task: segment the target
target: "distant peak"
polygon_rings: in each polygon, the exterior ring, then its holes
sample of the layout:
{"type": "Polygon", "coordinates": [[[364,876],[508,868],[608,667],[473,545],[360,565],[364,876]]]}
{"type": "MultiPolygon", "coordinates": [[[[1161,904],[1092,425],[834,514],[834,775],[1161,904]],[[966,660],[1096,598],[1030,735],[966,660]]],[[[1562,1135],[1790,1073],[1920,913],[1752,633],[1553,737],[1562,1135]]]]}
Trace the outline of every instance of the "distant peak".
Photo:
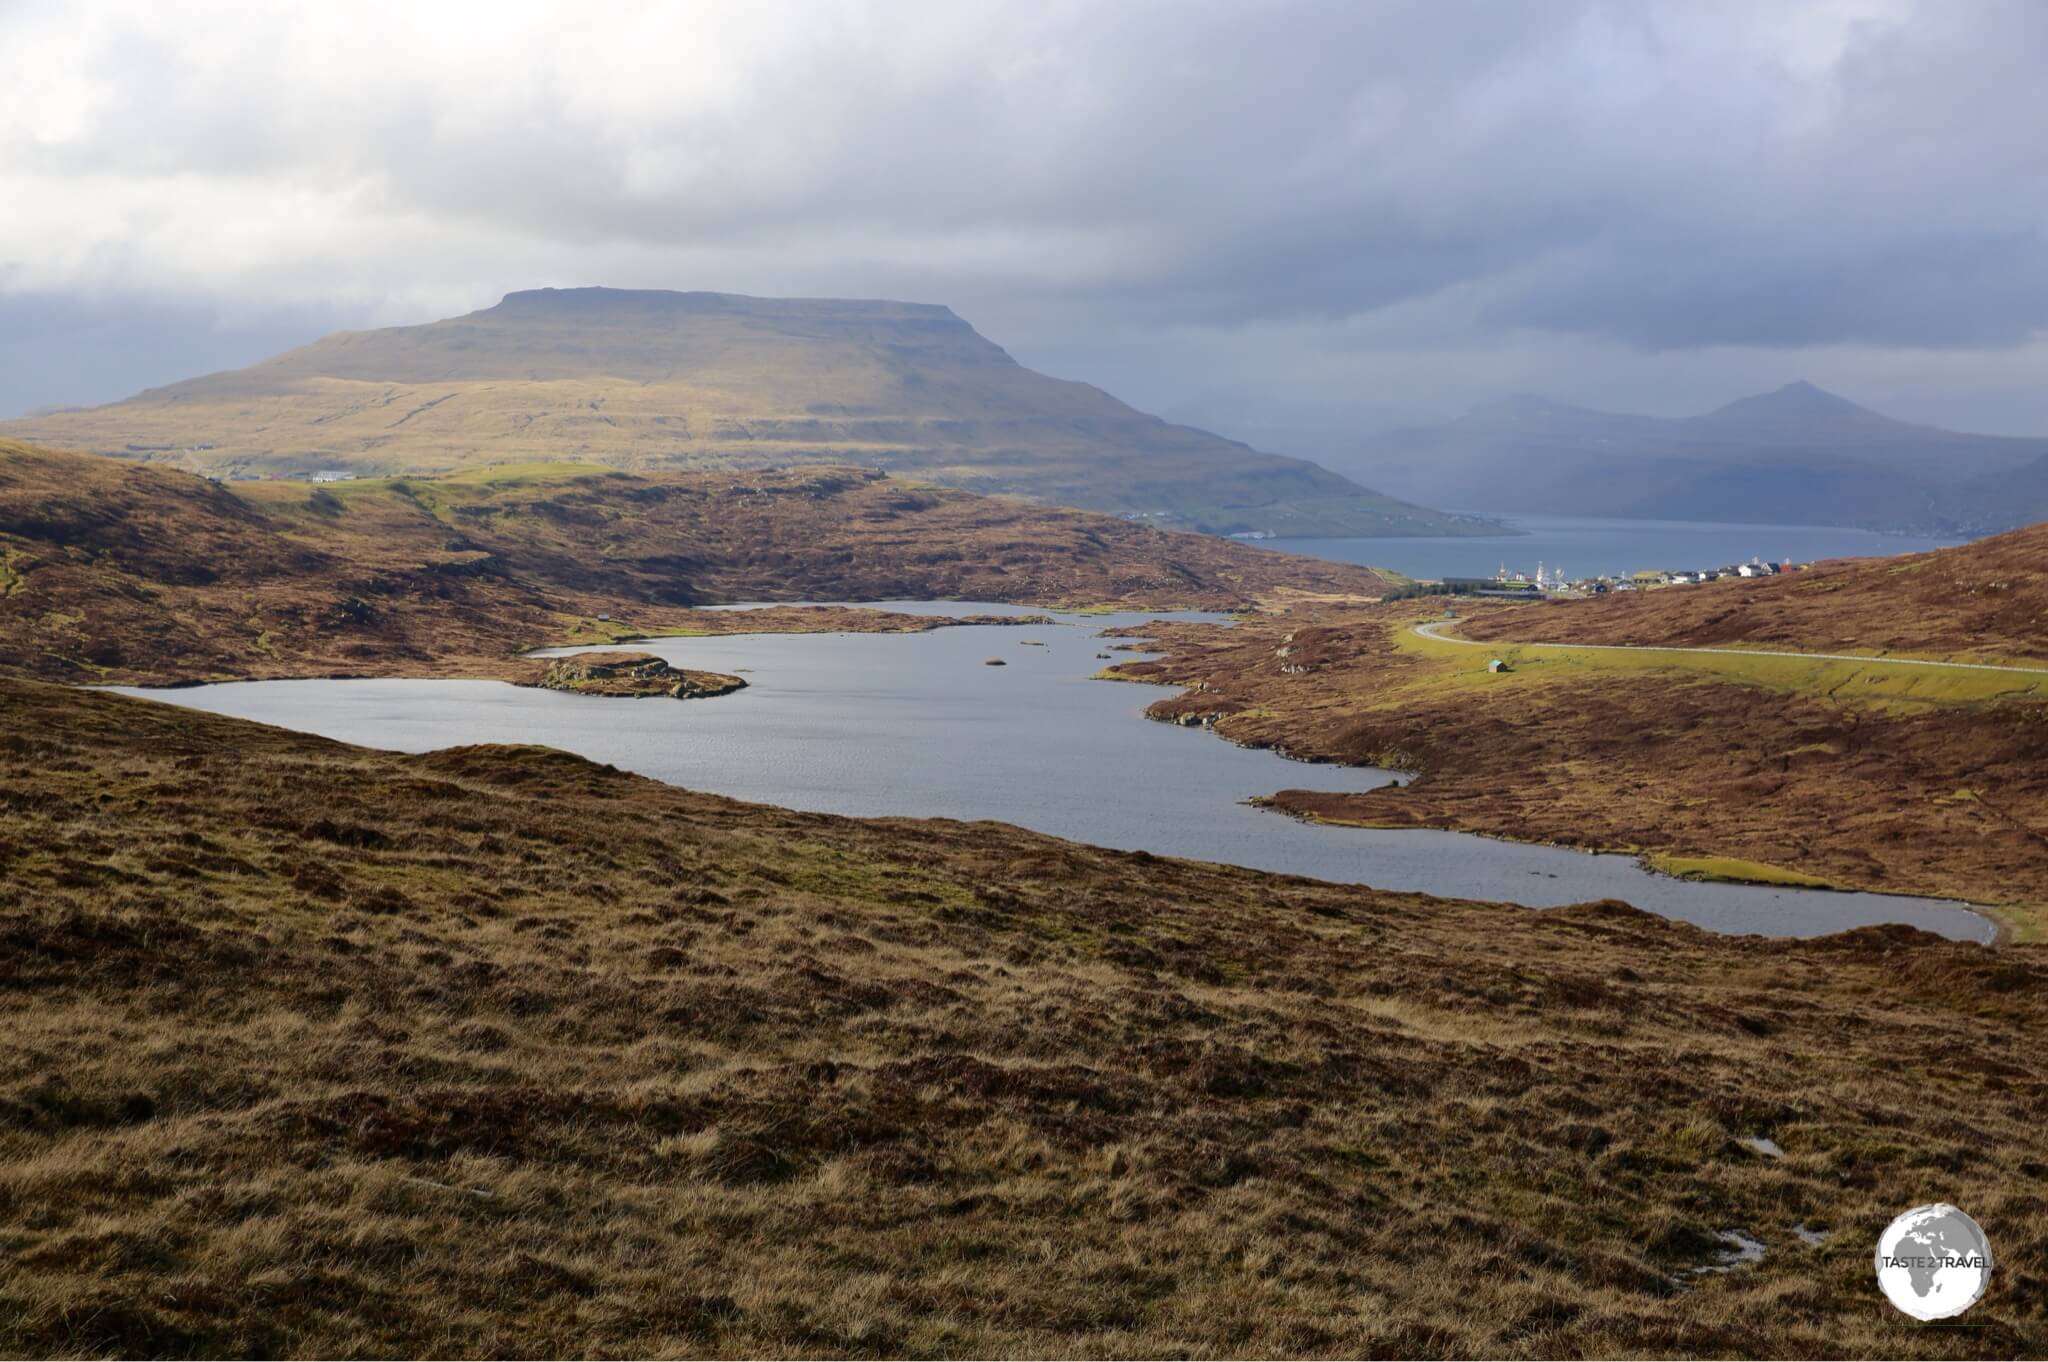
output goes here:
{"type": "Polygon", "coordinates": [[[809,316],[831,318],[866,316],[882,319],[958,320],[950,308],[942,305],[866,299],[770,298],[728,293],[585,286],[521,290],[508,293],[491,312],[514,315],[587,316],[605,314],[722,314],[788,318],[809,316]]]}
{"type": "Polygon", "coordinates": [[[1770,393],[1742,400],[1757,402],[1772,402],[1782,404],[1800,403],[1817,406],[1828,405],[1854,408],[1857,404],[1821,388],[1807,380],[1802,379],[1786,384],[1770,393]]]}
{"type": "Polygon", "coordinates": [[[1774,425],[1825,426],[1866,425],[1886,422],[1886,418],[1843,397],[1826,391],[1806,380],[1797,380],[1770,392],[1739,399],[1696,419],[1718,423],[1741,422],[1767,422],[1774,425]]]}
{"type": "Polygon", "coordinates": [[[1827,391],[1806,380],[1802,379],[1787,384],[1772,392],[1750,400],[1767,401],[1784,406],[1801,406],[1813,410],[1844,409],[1860,411],[1864,409],[1845,398],[1827,391]]]}

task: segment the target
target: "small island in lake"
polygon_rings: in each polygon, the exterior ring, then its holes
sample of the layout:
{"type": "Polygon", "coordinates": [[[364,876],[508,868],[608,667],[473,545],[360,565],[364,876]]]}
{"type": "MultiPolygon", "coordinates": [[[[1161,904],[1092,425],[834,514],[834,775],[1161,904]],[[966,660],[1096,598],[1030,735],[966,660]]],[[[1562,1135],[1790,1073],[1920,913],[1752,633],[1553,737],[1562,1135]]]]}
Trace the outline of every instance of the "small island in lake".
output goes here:
{"type": "Polygon", "coordinates": [[[583,694],[635,698],[662,696],[681,699],[706,698],[730,693],[748,685],[744,679],[728,674],[672,668],[665,660],[650,654],[635,652],[604,652],[577,655],[549,662],[538,683],[540,687],[583,694]]]}

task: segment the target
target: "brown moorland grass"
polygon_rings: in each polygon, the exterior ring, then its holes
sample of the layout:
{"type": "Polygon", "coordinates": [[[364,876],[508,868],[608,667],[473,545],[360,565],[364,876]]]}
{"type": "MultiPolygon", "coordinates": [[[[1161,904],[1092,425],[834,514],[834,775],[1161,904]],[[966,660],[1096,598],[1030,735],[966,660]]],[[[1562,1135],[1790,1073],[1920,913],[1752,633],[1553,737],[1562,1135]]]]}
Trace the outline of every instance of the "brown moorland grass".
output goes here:
{"type": "MultiPolygon", "coordinates": [[[[1941,687],[1912,692],[1913,679],[1858,677],[1854,663],[1820,669],[1692,666],[1681,656],[1520,651],[1510,673],[1488,674],[1489,650],[1417,641],[1410,628],[1437,608],[1407,601],[1361,609],[1325,607],[1247,618],[1231,629],[1189,623],[1146,626],[1169,650],[1167,657],[1118,664],[1116,676],[1189,688],[1149,707],[1159,720],[1212,723],[1224,738],[1309,759],[1385,765],[1415,772],[1412,782],[1359,794],[1282,790],[1271,801],[1286,811],[1336,822],[1448,828],[1597,849],[1639,850],[1690,859],[1737,858],[1846,887],[1961,897],[2010,908],[2022,931],[2033,932],[2048,901],[2048,706],[2016,684],[2013,698],[1945,698],[1941,687]]],[[[1461,634],[1518,639],[1556,620],[1592,616],[1571,607],[1459,605],[1461,634]]]]}
{"type": "Polygon", "coordinates": [[[1762,579],[1726,579],[1702,585],[1609,595],[1475,620],[1468,637],[1592,644],[1718,646],[1747,644],[1813,651],[1888,652],[1934,657],[2024,661],[2048,659],[2048,524],[2040,524],[1952,548],[1882,559],[1835,560],[1805,570],[1762,579]]]}
{"type": "Polygon", "coordinates": [[[477,469],[445,480],[216,484],[186,472],[0,442],[0,670],[56,680],[141,683],[326,675],[524,675],[515,652],[550,642],[616,642],[638,633],[821,628],[926,629],[944,621],[874,612],[756,611],[741,617],[691,607],[748,600],[964,599],[1092,606],[1242,608],[1281,592],[1377,597],[1388,581],[1372,570],[1265,551],[1209,536],[1161,531],[1109,516],[901,483],[864,468],[737,474],[645,474],[551,465],[477,469]]]}
{"type": "Polygon", "coordinates": [[[1887,928],[1806,943],[1716,937],[1609,903],[1548,912],[1431,900],[1078,846],[999,825],[843,819],[733,803],[533,748],[386,755],[126,697],[0,679],[0,1353],[31,1355],[807,1355],[2020,1356],[2048,1350],[2048,1176],[2038,1126],[2048,1095],[2048,959],[2038,947],[1980,948],[1887,928]],[[1877,1295],[1870,1247],[1891,1215],[1942,1198],[1986,1225],[2000,1266],[1964,1329],[1915,1327],[1877,1295]],[[1709,1274],[1729,1230],[1764,1241],[1760,1264],[1709,1274]]]}

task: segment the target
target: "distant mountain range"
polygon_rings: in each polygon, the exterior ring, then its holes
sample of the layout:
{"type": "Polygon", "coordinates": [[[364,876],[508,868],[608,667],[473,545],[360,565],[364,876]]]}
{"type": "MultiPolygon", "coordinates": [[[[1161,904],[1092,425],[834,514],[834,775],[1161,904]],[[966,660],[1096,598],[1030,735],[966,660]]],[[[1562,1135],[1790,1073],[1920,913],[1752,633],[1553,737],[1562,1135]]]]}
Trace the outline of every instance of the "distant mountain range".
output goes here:
{"type": "Polygon", "coordinates": [[[1439,505],[1511,512],[1850,526],[1963,534],[1990,533],[2048,518],[2048,440],[1959,433],[1890,419],[1803,381],[1699,415],[1673,419],[1605,412],[1524,396],[1492,403],[1444,426],[1398,430],[1368,440],[1355,455],[1329,457],[1330,465],[1390,491],[1439,505]]]}
{"type": "Polygon", "coordinates": [[[1463,534],[1483,527],[1375,493],[1308,461],[1279,456],[1139,412],[1096,388],[1027,370],[946,307],[901,302],[754,298],[723,294],[581,288],[514,292],[493,308],[432,324],[337,334],[259,364],[151,390],[107,407],[50,412],[0,425],[0,435],[225,474],[309,474],[325,469],[388,474],[435,474],[488,462],[583,459],[631,469],[743,469],[806,463],[865,464],[965,488],[1123,514],[1167,527],[1281,535],[1463,534]]]}

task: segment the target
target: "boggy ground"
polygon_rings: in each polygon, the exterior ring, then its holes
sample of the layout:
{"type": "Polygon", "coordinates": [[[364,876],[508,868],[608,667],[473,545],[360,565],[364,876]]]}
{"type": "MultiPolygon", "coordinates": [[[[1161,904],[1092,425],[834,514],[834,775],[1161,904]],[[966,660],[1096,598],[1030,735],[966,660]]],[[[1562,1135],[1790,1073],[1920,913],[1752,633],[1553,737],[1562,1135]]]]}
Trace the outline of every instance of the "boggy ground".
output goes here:
{"type": "MultiPolygon", "coordinates": [[[[2048,706],[2028,679],[1769,660],[1460,646],[1416,638],[1410,626],[1441,613],[1441,602],[1404,601],[1362,609],[1320,607],[1249,618],[1230,628],[1183,624],[1147,626],[1169,655],[1115,665],[1115,676],[1189,688],[1149,707],[1155,719],[1211,722],[1225,738],[1310,759],[1384,765],[1416,772],[1415,780],[1362,794],[1280,791],[1271,802],[1297,815],[1380,826],[1434,826],[1597,849],[1640,850],[1710,874],[1948,896],[2007,907],[2022,933],[2034,932],[2048,897],[2048,706]],[[1486,663],[1504,654],[1514,670],[1495,676],[1486,663]]],[[[1544,605],[1458,604],[1458,632],[1512,639],[1594,611],[1544,605]]]]}
{"type": "Polygon", "coordinates": [[[149,702],[0,678],[0,1353],[33,1355],[2022,1355],[2048,1351],[2048,1175],[2038,1125],[2048,1094],[2048,957],[2032,946],[1991,950],[1885,928],[1809,943],[1720,938],[1611,904],[1547,912],[1432,900],[1077,846],[1000,825],[850,820],[732,803],[529,747],[386,755],[149,702]],[[1914,1326],[1879,1298],[1871,1245],[1894,1213],[1940,1198],[1985,1224],[2000,1266],[1964,1330],[1914,1326]],[[1769,1250],[1757,1266],[1709,1275],[1725,1230],[1757,1235],[1769,1250]],[[1782,1160],[1749,1152],[1745,1136],[1774,1138],[1782,1160]]]}
{"type": "Polygon", "coordinates": [[[1260,550],[1209,536],[1159,531],[1112,517],[899,482],[868,469],[644,476],[567,464],[491,467],[440,480],[217,484],[188,473],[0,441],[0,672],[77,682],[142,683],[313,675],[516,677],[518,651],[547,643],[614,643],[640,634],[785,629],[926,629],[946,621],[873,612],[761,611],[739,616],[692,607],[743,600],[978,599],[1061,605],[1240,609],[1273,595],[1379,595],[1388,580],[1370,570],[1260,550]]]}

